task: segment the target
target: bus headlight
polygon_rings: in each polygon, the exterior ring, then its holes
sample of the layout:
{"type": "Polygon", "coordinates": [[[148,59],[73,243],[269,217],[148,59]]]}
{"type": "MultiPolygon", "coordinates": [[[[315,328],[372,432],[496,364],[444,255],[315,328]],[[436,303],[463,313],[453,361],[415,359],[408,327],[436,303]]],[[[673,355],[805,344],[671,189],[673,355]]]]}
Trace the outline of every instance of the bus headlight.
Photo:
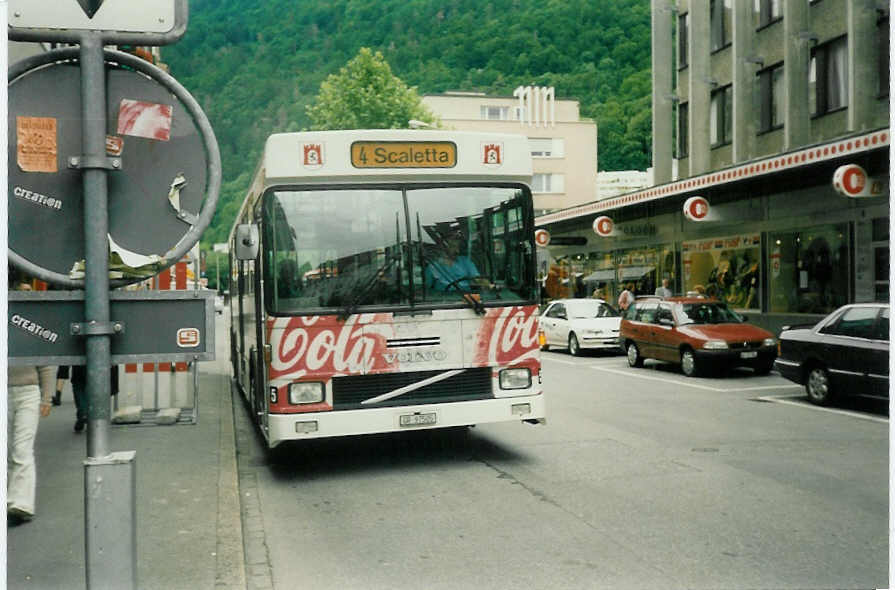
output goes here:
{"type": "Polygon", "coordinates": [[[295,405],[318,403],[323,401],[324,397],[324,384],[320,382],[298,382],[289,384],[289,403],[295,405]]]}
{"type": "Polygon", "coordinates": [[[512,368],[499,371],[499,383],[501,389],[526,389],[531,387],[531,371],[527,368],[512,368]]]}

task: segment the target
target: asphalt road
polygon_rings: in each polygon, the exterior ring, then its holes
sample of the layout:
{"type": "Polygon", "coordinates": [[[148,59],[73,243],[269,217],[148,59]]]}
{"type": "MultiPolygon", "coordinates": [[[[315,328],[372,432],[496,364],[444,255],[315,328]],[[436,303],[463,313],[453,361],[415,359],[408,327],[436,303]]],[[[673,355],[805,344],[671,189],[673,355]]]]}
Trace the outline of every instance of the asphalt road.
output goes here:
{"type": "Polygon", "coordinates": [[[883,588],[888,586],[888,404],[859,402],[825,411],[804,403],[801,389],[773,374],[761,378],[746,370],[713,378],[688,379],[674,368],[649,362],[644,369],[629,369],[623,356],[592,355],[580,358],[550,351],[543,355],[544,388],[549,397],[547,426],[512,424],[478,426],[472,430],[419,432],[303,442],[267,456],[241,405],[236,412],[241,490],[251,588],[389,589],[793,588],[883,588]]]}

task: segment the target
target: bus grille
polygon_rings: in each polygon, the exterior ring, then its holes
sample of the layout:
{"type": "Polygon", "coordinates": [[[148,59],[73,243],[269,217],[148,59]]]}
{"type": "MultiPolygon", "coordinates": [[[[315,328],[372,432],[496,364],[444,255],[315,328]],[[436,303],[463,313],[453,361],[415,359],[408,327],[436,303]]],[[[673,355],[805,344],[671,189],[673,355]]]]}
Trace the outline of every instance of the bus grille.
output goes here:
{"type": "Polygon", "coordinates": [[[421,404],[489,399],[493,397],[492,388],[491,367],[467,369],[458,374],[384,401],[371,404],[361,405],[363,401],[444,373],[443,370],[334,377],[332,382],[333,394],[333,410],[403,406],[421,404]]]}

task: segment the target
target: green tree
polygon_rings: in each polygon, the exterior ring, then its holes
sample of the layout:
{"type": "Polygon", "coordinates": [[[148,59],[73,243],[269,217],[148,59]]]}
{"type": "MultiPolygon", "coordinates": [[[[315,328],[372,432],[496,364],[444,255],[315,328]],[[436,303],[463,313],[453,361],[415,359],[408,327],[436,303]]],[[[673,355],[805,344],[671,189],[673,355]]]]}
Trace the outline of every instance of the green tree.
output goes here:
{"type": "Polygon", "coordinates": [[[307,107],[307,114],[311,121],[311,128],[315,130],[346,129],[385,129],[408,128],[408,121],[413,119],[432,124],[436,124],[436,118],[423,104],[415,88],[407,86],[402,80],[394,75],[388,63],[379,51],[373,53],[369,48],[363,47],[358,54],[336,73],[331,75],[322,82],[315,102],[307,107]]]}

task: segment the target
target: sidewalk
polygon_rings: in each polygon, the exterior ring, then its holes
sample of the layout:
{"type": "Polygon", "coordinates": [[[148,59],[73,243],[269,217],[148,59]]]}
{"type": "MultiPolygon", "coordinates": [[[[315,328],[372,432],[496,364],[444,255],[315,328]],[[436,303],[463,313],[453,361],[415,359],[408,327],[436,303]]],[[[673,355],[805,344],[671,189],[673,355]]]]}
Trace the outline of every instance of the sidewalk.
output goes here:
{"type": "MultiPolygon", "coordinates": [[[[136,451],[137,509],[137,580],[139,589],[179,590],[194,589],[244,590],[246,585],[232,406],[225,357],[199,364],[199,420],[197,425],[181,424],[169,426],[111,426],[110,451],[136,451]]],[[[50,417],[41,419],[36,442],[37,468],[37,515],[32,522],[8,529],[7,585],[8,589],[85,589],[84,504],[84,460],[86,456],[86,433],[74,434],[75,408],[68,384],[60,407],[53,407],[50,417]]]]}

